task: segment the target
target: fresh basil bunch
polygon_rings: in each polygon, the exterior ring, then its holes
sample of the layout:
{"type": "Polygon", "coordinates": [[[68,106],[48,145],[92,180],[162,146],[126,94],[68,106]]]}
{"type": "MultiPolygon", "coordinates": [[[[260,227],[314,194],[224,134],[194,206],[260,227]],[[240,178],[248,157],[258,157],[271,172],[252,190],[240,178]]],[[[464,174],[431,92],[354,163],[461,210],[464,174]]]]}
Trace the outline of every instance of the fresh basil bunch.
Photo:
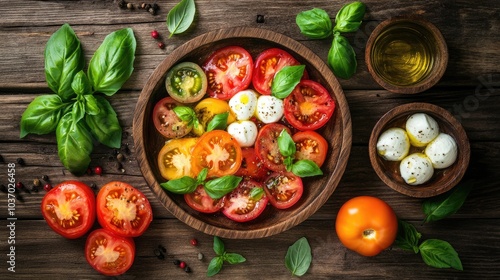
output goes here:
{"type": "Polygon", "coordinates": [[[316,8],[299,13],[296,18],[296,23],[299,27],[302,34],[312,39],[326,39],[333,35],[332,45],[328,54],[328,63],[338,77],[345,79],[349,78],[356,72],[357,66],[356,55],[352,47],[346,38],[341,35],[341,33],[350,32],[354,32],[358,30],[365,13],[365,5],[361,2],[353,2],[342,7],[336,15],[334,27],[326,11],[316,8]]]}
{"type": "Polygon", "coordinates": [[[75,175],[81,175],[86,171],[91,160],[90,155],[93,149],[94,139],[111,148],[119,148],[121,144],[121,136],[122,130],[115,112],[110,103],[102,96],[94,93],[100,92],[108,96],[115,94],[128,79],[133,71],[133,63],[135,58],[136,42],[132,29],[127,28],[116,31],[108,35],[94,54],[90,62],[87,73],[83,71],[85,63],[83,53],[80,42],[73,30],[67,23],[60,28],[48,40],[44,53],[45,61],[45,74],[48,86],[55,94],[42,95],[35,98],[28,106],[22,115],[20,123],[20,138],[25,137],[28,133],[39,134],[47,134],[55,131],[60,159],[64,166],[75,175]]]}

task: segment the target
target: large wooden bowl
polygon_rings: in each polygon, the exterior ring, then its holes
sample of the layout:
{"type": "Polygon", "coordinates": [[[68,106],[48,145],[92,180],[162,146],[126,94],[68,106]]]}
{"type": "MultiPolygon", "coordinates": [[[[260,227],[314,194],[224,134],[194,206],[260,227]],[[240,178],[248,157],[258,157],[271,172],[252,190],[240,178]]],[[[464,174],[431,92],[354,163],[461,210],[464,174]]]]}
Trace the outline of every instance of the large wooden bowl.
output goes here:
{"type": "Polygon", "coordinates": [[[352,140],[351,120],[347,102],[339,83],[325,63],[313,52],[293,39],[268,30],[253,28],[238,27],[210,32],[190,40],[175,50],[159,64],[144,86],[135,109],[133,124],[133,134],[138,164],[150,188],[166,208],[176,217],[188,225],[207,234],[228,238],[248,239],[265,237],[282,232],[304,221],[319,209],[329,198],[336,188],[345,170],[350,151],[352,140]],[[329,123],[319,132],[329,141],[329,150],[326,161],[322,167],[324,175],[311,178],[304,178],[304,194],[298,203],[288,210],[278,210],[269,205],[261,216],[255,220],[244,223],[233,222],[221,214],[204,214],[191,209],[184,201],[183,196],[173,194],[164,190],[159,184],[165,181],[160,175],[157,165],[157,154],[166,141],[155,129],[152,119],[152,111],[156,102],[167,95],[165,87],[165,77],[168,70],[178,62],[189,61],[201,64],[211,52],[228,45],[239,45],[248,50],[254,57],[267,48],[276,47],[284,49],[305,65],[311,79],[321,83],[329,91],[336,102],[335,112],[329,123]]]}

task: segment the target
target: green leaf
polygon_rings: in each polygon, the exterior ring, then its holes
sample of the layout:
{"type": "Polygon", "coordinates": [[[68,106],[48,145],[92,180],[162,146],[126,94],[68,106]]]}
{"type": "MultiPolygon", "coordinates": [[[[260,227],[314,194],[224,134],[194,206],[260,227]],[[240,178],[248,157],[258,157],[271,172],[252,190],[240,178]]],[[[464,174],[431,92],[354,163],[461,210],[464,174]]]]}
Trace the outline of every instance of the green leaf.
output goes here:
{"type": "Polygon", "coordinates": [[[83,96],[85,101],[85,112],[88,114],[92,115],[96,115],[100,113],[101,111],[101,110],[96,98],[92,95],[90,94],[88,94],[83,96]]]}
{"type": "Polygon", "coordinates": [[[447,242],[442,240],[434,239],[428,239],[423,242],[419,247],[422,258],[424,262],[428,265],[432,267],[439,268],[453,268],[459,270],[463,270],[462,264],[458,255],[454,248],[447,242]]]}
{"type": "Polygon", "coordinates": [[[214,235],[214,240],[213,249],[215,253],[219,256],[222,256],[225,252],[225,247],[223,242],[219,237],[215,236],[214,235]]]}
{"type": "Polygon", "coordinates": [[[195,112],[191,107],[183,106],[177,106],[173,108],[174,113],[183,121],[187,123],[188,126],[198,125],[198,122],[197,117],[195,112]]]}
{"type": "Polygon", "coordinates": [[[200,172],[197,177],[197,180],[198,184],[202,184],[206,180],[208,172],[208,168],[203,168],[200,172]]]}
{"type": "Polygon", "coordinates": [[[204,186],[205,190],[210,197],[214,199],[218,199],[222,197],[236,188],[241,181],[242,177],[231,175],[227,175],[222,177],[211,180],[206,182],[204,186]]]}
{"type": "Polygon", "coordinates": [[[48,86],[51,89],[61,97],[64,102],[75,96],[75,94],[71,86],[74,75],[83,69],[85,64],[84,57],[80,42],[72,28],[68,24],[64,24],[57,31],[52,34],[45,47],[44,53],[45,61],[45,75],[48,86]]]}
{"type": "Polygon", "coordinates": [[[335,20],[336,24],[333,31],[344,32],[353,32],[358,30],[363,18],[365,14],[366,6],[361,2],[353,2],[343,6],[339,11],[336,16],[335,20]]]}
{"type": "Polygon", "coordinates": [[[425,216],[424,223],[436,221],[447,217],[457,212],[461,207],[465,201],[473,186],[472,181],[467,181],[456,186],[453,191],[444,194],[424,201],[422,206],[425,216]]]}
{"type": "Polygon", "coordinates": [[[207,272],[207,276],[210,277],[216,275],[222,268],[223,264],[223,260],[222,256],[216,256],[218,257],[214,257],[210,262],[208,266],[207,272]]]}
{"type": "Polygon", "coordinates": [[[60,96],[55,94],[43,95],[37,97],[28,105],[27,109],[23,112],[20,123],[20,137],[23,138],[29,133],[40,134],[47,134],[56,130],[59,121],[65,109],[69,104],[63,102],[60,96]]]}
{"type": "Polygon", "coordinates": [[[246,260],[242,255],[235,253],[227,253],[223,255],[223,259],[229,263],[230,264],[237,264],[245,262],[246,260]]]}
{"type": "Polygon", "coordinates": [[[294,276],[301,276],[305,274],[309,268],[312,258],[310,245],[305,237],[302,237],[289,247],[285,257],[285,265],[294,276]]]}
{"type": "Polygon", "coordinates": [[[225,113],[217,114],[212,118],[212,119],[207,125],[206,131],[208,132],[216,129],[225,130],[227,126],[227,121],[229,114],[229,112],[223,112],[225,113]]]}
{"type": "Polygon", "coordinates": [[[348,79],[355,74],[357,66],[356,55],[353,48],[349,43],[346,38],[338,34],[335,34],[332,44],[328,54],[328,62],[336,76],[344,79],[348,79]]]}
{"type": "Polygon", "coordinates": [[[78,122],[84,118],[85,114],[85,106],[84,102],[77,101],[73,104],[72,109],[72,114],[73,120],[74,122],[78,122]]]}
{"type": "Polygon", "coordinates": [[[97,139],[101,143],[109,147],[114,148],[121,148],[122,130],[120,125],[116,114],[110,103],[102,96],[95,96],[98,105],[100,110],[98,114],[94,115],[86,114],[85,116],[85,120],[92,133],[97,139]]]}
{"type": "Polygon", "coordinates": [[[253,188],[250,193],[250,198],[251,198],[255,201],[259,201],[265,193],[263,188],[257,187],[255,188],[253,188]]]}
{"type": "Polygon", "coordinates": [[[313,9],[301,12],[296,16],[296,23],[301,31],[301,33],[310,38],[315,39],[323,39],[327,38],[332,35],[333,28],[332,26],[332,22],[328,14],[325,10],[317,8],[313,8],[313,9]]]}
{"type": "Polygon", "coordinates": [[[282,99],[286,98],[294,89],[300,81],[303,75],[305,69],[305,65],[297,65],[293,66],[286,66],[279,70],[272,81],[271,88],[272,95],[277,98],[282,99]]]}
{"type": "Polygon", "coordinates": [[[298,160],[300,161],[295,162],[292,167],[291,169],[294,174],[300,177],[309,177],[313,176],[322,175],[323,173],[316,163],[314,161],[308,160],[298,160]]]}
{"type": "Polygon", "coordinates": [[[289,133],[284,129],[283,129],[277,139],[279,149],[281,154],[285,157],[291,157],[295,155],[296,151],[296,145],[293,140],[289,133]]]}
{"type": "Polygon", "coordinates": [[[166,21],[167,27],[170,33],[170,37],[175,34],[179,34],[186,31],[191,25],[194,19],[196,9],[194,0],[182,0],[173,8],[168,13],[166,21]]]}
{"type": "Polygon", "coordinates": [[[405,250],[412,251],[416,254],[419,252],[419,246],[418,246],[421,235],[412,224],[398,219],[398,233],[395,241],[395,245],[405,250]]]}
{"type": "Polygon", "coordinates": [[[103,93],[110,96],[116,93],[128,79],[131,75],[134,69],[133,65],[135,57],[136,42],[132,28],[126,28],[111,33],[105,37],[103,42],[96,51],[90,61],[88,72],[88,77],[95,91],[103,93]]]}
{"type": "Polygon", "coordinates": [[[198,185],[197,180],[191,177],[187,176],[183,176],[183,177],[165,182],[160,184],[163,188],[173,193],[180,194],[184,194],[191,193],[195,191],[198,185]]]}
{"type": "Polygon", "coordinates": [[[82,121],[78,122],[74,122],[71,113],[67,113],[60,120],[56,130],[56,134],[58,149],[58,154],[62,163],[70,172],[76,175],[81,175],[85,173],[91,160],[90,157],[93,147],[92,137],[82,121]]]}
{"type": "Polygon", "coordinates": [[[71,84],[72,90],[78,95],[82,95],[91,94],[92,92],[92,87],[89,80],[88,79],[83,70],[81,70],[77,73],[76,73],[71,84]]]}

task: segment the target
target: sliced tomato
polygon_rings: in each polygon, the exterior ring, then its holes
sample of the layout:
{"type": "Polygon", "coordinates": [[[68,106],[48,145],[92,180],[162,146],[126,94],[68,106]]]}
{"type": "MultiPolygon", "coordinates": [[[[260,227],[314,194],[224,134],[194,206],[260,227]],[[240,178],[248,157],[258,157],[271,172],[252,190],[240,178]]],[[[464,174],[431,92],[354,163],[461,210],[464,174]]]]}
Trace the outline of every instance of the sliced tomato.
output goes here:
{"type": "MultiPolygon", "coordinates": [[[[272,48],[266,50],[259,54],[255,61],[252,83],[254,87],[260,94],[267,95],[271,95],[271,88],[272,82],[276,73],[284,67],[287,66],[299,65],[300,63],[291,55],[287,52],[281,49],[277,48],[272,48]]],[[[304,71],[304,79],[308,79],[308,75],[306,71],[304,71]]]]}
{"type": "Polygon", "coordinates": [[[205,95],[207,88],[207,78],[201,67],[194,63],[190,62],[183,62],[174,66],[167,72],[166,83],[166,89],[169,95],[176,100],[182,103],[192,103],[200,100],[205,95]]]}
{"type": "Polygon", "coordinates": [[[239,222],[245,222],[253,220],[262,214],[268,202],[268,198],[265,194],[265,192],[258,198],[251,197],[252,190],[255,188],[263,188],[262,184],[252,180],[243,180],[239,186],[225,197],[224,208],[222,211],[225,216],[234,221],[239,222]]]}
{"type": "Polygon", "coordinates": [[[291,207],[298,202],[301,197],[303,193],[303,186],[302,179],[292,173],[288,172],[274,172],[266,178],[263,184],[267,195],[271,204],[275,207],[279,209],[286,209],[291,207]]]}
{"type": "Polygon", "coordinates": [[[222,130],[213,130],[202,135],[199,139],[193,150],[191,164],[192,171],[196,176],[203,168],[208,168],[208,172],[207,177],[220,177],[227,175],[233,174],[240,168],[242,155],[241,148],[236,140],[228,133],[222,130]]]}
{"type": "Polygon", "coordinates": [[[116,276],[125,273],[133,264],[135,256],[135,244],[132,238],[124,237],[117,235],[112,232],[105,229],[97,229],[92,231],[87,238],[85,246],[85,256],[88,263],[97,271],[107,276],[116,276]]]}
{"type": "Polygon", "coordinates": [[[222,205],[222,199],[215,200],[208,195],[204,189],[204,188],[201,184],[194,192],[190,193],[184,195],[184,198],[187,204],[193,209],[200,212],[207,213],[213,213],[217,212],[221,209],[222,205]]]}
{"type": "Polygon", "coordinates": [[[292,126],[299,130],[315,130],[325,125],[332,116],[335,109],[335,103],[326,89],[320,84],[311,80],[302,80],[295,88],[289,96],[285,98],[284,102],[285,118],[292,126]]]}
{"type": "Polygon", "coordinates": [[[92,189],[87,185],[78,181],[65,181],[55,187],[45,194],[42,200],[41,207],[42,214],[48,225],[57,233],[66,238],[73,239],[80,237],[87,233],[94,223],[96,214],[95,199],[95,195],[92,189]]]}
{"type": "Polygon", "coordinates": [[[238,92],[248,87],[252,81],[253,65],[253,60],[248,51],[241,47],[237,46],[229,46],[217,50],[212,54],[211,54],[202,67],[207,76],[208,82],[208,94],[212,97],[224,100],[228,100],[229,99],[238,92]]]}
{"type": "Polygon", "coordinates": [[[182,121],[173,110],[176,106],[180,106],[174,99],[170,97],[166,97],[157,102],[153,110],[153,122],[157,131],[167,138],[180,138],[188,134],[191,130],[193,126],[189,126],[186,122],[182,121]]]}
{"type": "Polygon", "coordinates": [[[227,121],[227,124],[233,123],[236,119],[235,115],[230,109],[229,105],[227,101],[214,98],[205,98],[198,103],[194,108],[197,118],[200,124],[198,128],[194,128],[193,131],[196,135],[201,136],[205,132],[207,125],[216,115],[228,112],[229,113],[227,121]]]}
{"type": "Polygon", "coordinates": [[[142,235],[152,221],[153,216],[151,207],[149,202],[145,195],[141,192],[127,183],[117,181],[113,181],[104,185],[100,190],[97,196],[97,215],[99,223],[102,227],[118,235],[128,237],[136,237],[142,235]]]}
{"type": "Polygon", "coordinates": [[[314,131],[300,131],[293,135],[292,138],[296,145],[296,149],[295,160],[301,160],[306,159],[315,162],[320,168],[325,161],[328,150],[328,145],[326,140],[318,133],[314,131]]]}
{"type": "Polygon", "coordinates": [[[161,174],[164,179],[168,180],[172,180],[181,178],[184,176],[189,176],[194,177],[193,173],[191,170],[191,154],[194,147],[197,142],[198,138],[183,138],[179,139],[172,139],[166,142],[160,151],[158,155],[158,166],[161,174]]]}
{"type": "Polygon", "coordinates": [[[268,170],[257,155],[254,148],[251,147],[247,148],[242,148],[242,159],[241,166],[235,174],[236,176],[247,177],[255,180],[259,180],[264,178],[268,174],[268,170]]]}
{"type": "Polygon", "coordinates": [[[257,155],[265,166],[270,170],[278,172],[287,170],[283,162],[285,158],[281,155],[278,144],[277,139],[280,134],[284,129],[290,134],[290,129],[282,124],[275,123],[271,123],[266,125],[262,127],[257,136],[255,144],[255,151],[257,155]]]}

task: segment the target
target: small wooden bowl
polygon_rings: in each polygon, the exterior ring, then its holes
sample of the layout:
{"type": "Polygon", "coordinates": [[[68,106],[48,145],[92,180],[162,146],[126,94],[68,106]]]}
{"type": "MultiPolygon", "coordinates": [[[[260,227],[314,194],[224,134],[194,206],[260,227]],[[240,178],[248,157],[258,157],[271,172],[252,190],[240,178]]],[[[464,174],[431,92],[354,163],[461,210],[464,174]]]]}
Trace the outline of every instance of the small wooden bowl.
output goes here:
{"type": "Polygon", "coordinates": [[[268,30],[253,28],[238,27],[236,28],[213,31],[192,39],[175,50],[159,64],[146,83],[139,97],[134,114],[133,131],[137,160],[148,185],[164,206],[176,217],[188,225],[207,234],[228,238],[248,239],[265,237],[282,232],[304,221],[319,209],[328,199],[336,188],[345,169],[350,152],[352,140],[351,120],[348,105],[340,85],[327,65],[315,54],[303,45],[288,37],[268,30]],[[164,190],[159,184],[165,181],[160,175],[157,165],[157,155],[166,140],[155,130],[152,119],[152,113],[155,103],[167,95],[165,88],[165,77],[168,70],[179,62],[189,61],[201,64],[213,51],[229,45],[238,45],[248,50],[253,57],[268,48],[277,47],[286,50],[300,62],[305,65],[311,79],[321,83],[331,94],[336,103],[336,108],[333,116],[325,127],[320,132],[329,143],[329,150],[326,161],[322,167],[324,175],[304,179],[304,194],[298,203],[288,210],[276,210],[269,204],[264,213],[255,220],[244,223],[233,222],[221,214],[204,214],[191,209],[185,202],[183,196],[170,193],[164,190]]]}
{"type": "MultiPolygon", "coordinates": [[[[408,103],[394,108],[381,117],[372,131],[369,143],[369,154],[371,163],[375,171],[383,182],[393,189],[403,194],[413,197],[423,198],[435,196],[443,193],[454,187],[462,178],[468,166],[470,157],[470,147],[468,138],[461,124],[446,110],[438,106],[427,103],[408,103]],[[378,155],[376,146],[379,136],[388,129],[394,127],[399,127],[404,129],[407,118],[414,113],[425,113],[434,118],[439,125],[440,132],[446,133],[452,136],[457,143],[458,153],[455,163],[449,167],[444,169],[435,169],[433,177],[427,182],[421,185],[413,186],[406,184],[402,177],[400,176],[399,167],[400,162],[388,161],[378,155]]],[[[409,153],[422,152],[425,148],[417,148],[412,146],[409,153]]]]}
{"type": "MultiPolygon", "coordinates": [[[[384,88],[394,93],[413,94],[422,92],[434,86],[441,78],[445,72],[448,61],[448,54],[447,45],[444,38],[439,30],[431,23],[423,19],[416,16],[403,16],[401,17],[395,17],[384,21],[377,26],[371,34],[367,42],[365,53],[365,61],[369,71],[376,82],[384,88]],[[430,66],[421,79],[418,79],[409,84],[397,84],[384,74],[387,64],[379,65],[376,63],[377,57],[380,53],[381,46],[388,45],[382,38],[387,38],[390,36],[394,36],[387,40],[394,46],[405,41],[404,36],[410,40],[415,40],[415,38],[428,43],[428,50],[432,55],[429,62],[430,66]],[[400,35],[393,35],[398,32],[402,32],[400,35]],[[410,36],[408,32],[412,32],[410,36]]],[[[411,48],[414,52],[414,47],[406,43],[405,48],[411,48]]],[[[412,76],[408,73],[404,73],[405,77],[412,76]]],[[[410,54],[406,53],[405,59],[410,60],[407,56],[410,54]]],[[[395,55],[391,53],[385,56],[395,55]]]]}

